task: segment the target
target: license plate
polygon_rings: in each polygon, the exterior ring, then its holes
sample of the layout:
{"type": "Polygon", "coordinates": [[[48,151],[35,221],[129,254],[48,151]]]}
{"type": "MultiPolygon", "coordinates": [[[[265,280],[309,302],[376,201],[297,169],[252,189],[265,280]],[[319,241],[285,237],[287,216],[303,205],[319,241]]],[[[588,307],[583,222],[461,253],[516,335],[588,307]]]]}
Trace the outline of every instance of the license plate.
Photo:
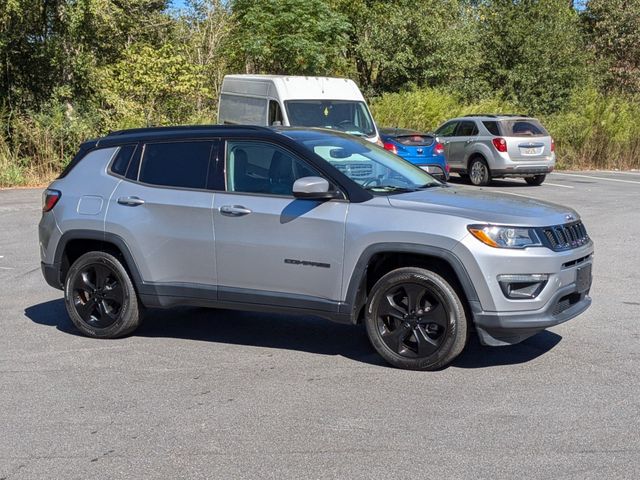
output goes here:
{"type": "Polygon", "coordinates": [[[523,154],[528,155],[534,155],[538,154],[538,148],[525,148],[523,152],[523,154]]]}
{"type": "Polygon", "coordinates": [[[577,268],[576,279],[576,287],[578,292],[581,293],[589,289],[591,285],[592,281],[592,264],[585,265],[587,266],[577,268]]]}

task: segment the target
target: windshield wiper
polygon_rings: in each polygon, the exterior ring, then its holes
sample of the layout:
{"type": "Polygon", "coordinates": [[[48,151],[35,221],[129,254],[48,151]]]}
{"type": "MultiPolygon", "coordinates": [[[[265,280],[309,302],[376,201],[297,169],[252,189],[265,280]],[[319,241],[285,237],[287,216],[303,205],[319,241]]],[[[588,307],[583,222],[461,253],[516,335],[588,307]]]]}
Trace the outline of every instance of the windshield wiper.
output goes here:
{"type": "Polygon", "coordinates": [[[396,192],[413,192],[418,190],[417,188],[401,187],[393,185],[373,185],[371,186],[365,187],[366,190],[371,191],[382,190],[396,192]]]}

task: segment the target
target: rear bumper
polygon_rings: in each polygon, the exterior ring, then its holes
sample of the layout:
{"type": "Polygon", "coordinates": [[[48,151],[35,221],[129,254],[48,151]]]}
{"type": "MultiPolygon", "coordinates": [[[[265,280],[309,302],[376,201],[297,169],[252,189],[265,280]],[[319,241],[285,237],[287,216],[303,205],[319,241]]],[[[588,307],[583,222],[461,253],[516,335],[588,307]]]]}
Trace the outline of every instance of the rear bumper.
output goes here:
{"type": "Polygon", "coordinates": [[[554,165],[541,166],[523,165],[519,166],[518,166],[503,168],[505,169],[492,169],[491,172],[492,177],[509,177],[511,176],[516,177],[536,175],[542,175],[547,174],[552,172],[554,168],[554,165]]]}
{"type": "Polygon", "coordinates": [[[47,264],[41,261],[41,268],[43,276],[48,285],[54,288],[62,290],[63,289],[62,285],[60,281],[60,266],[53,264],[47,264]]]}
{"type": "Polygon", "coordinates": [[[547,328],[561,324],[579,315],[589,308],[592,301],[588,291],[580,293],[573,284],[558,291],[542,310],[533,311],[500,313],[496,312],[480,312],[474,313],[474,319],[479,338],[482,344],[493,346],[512,345],[520,342],[533,335],[547,328]]]}

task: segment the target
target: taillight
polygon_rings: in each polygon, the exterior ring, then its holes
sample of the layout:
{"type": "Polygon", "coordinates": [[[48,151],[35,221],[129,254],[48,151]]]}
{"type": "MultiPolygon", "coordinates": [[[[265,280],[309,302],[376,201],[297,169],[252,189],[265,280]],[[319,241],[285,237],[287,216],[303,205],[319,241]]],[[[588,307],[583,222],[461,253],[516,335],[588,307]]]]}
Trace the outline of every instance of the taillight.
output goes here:
{"type": "Polygon", "coordinates": [[[551,152],[555,152],[555,142],[553,138],[551,140],[551,152]]]}
{"type": "Polygon", "coordinates": [[[43,193],[43,209],[42,207],[43,212],[47,212],[51,210],[57,203],[61,197],[61,192],[57,190],[51,189],[46,189],[43,193]]]}
{"type": "Polygon", "coordinates": [[[445,149],[443,144],[439,142],[437,143],[436,144],[434,150],[435,154],[440,155],[444,154],[445,149]]]}
{"type": "Polygon", "coordinates": [[[501,138],[497,137],[499,138],[493,138],[492,140],[493,144],[498,151],[501,152],[507,152],[507,143],[505,139],[501,138]]]}
{"type": "Polygon", "coordinates": [[[396,146],[392,143],[388,142],[385,142],[383,146],[385,147],[383,148],[395,154],[398,154],[396,146]]]}
{"type": "Polygon", "coordinates": [[[445,169],[448,174],[450,171],[450,166],[448,163],[445,165],[445,169]]]}

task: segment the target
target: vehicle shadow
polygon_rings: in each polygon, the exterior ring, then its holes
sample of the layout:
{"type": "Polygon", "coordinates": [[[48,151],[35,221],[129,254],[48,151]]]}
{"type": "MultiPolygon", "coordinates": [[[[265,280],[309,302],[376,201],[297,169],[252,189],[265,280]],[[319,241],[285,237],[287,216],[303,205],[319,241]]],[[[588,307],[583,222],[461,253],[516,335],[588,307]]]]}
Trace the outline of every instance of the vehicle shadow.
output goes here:
{"type": "MultiPolygon", "coordinates": [[[[370,345],[364,328],[360,325],[356,326],[333,323],[316,317],[197,308],[176,308],[167,310],[151,310],[146,313],[143,325],[135,332],[134,337],[169,338],[293,350],[322,355],[337,355],[364,363],[384,367],[388,366],[370,345]]],[[[555,347],[561,339],[560,335],[545,331],[516,346],[494,348],[481,346],[473,334],[466,349],[451,365],[455,368],[481,368],[529,362],[555,347]]],[[[25,308],[25,316],[37,324],[53,327],[66,334],[80,335],[68,317],[63,300],[58,299],[25,308]]]]}
{"type": "MultiPolygon", "coordinates": [[[[510,178],[508,179],[492,179],[491,183],[487,186],[492,187],[503,187],[507,188],[516,187],[529,187],[523,179],[510,178]]],[[[473,187],[469,181],[461,179],[459,176],[452,175],[447,183],[453,185],[465,185],[473,187]]],[[[473,188],[483,188],[481,187],[475,187],[473,188]]]]}

